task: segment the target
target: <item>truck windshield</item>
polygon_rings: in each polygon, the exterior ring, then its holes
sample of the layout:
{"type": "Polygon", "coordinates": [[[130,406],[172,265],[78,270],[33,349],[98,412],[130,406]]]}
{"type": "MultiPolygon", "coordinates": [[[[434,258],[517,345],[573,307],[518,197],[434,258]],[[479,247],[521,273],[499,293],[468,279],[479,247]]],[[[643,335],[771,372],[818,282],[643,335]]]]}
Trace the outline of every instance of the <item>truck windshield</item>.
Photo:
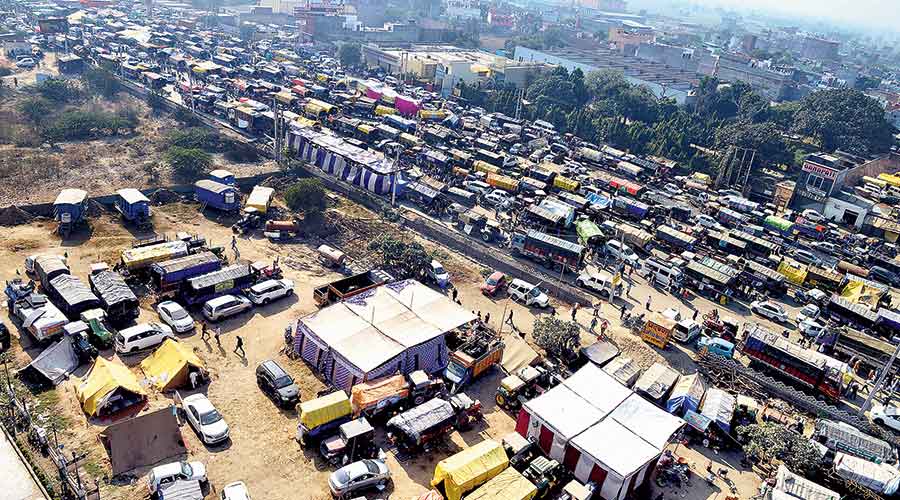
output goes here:
{"type": "Polygon", "coordinates": [[[445,375],[448,380],[453,383],[458,383],[464,379],[466,372],[466,368],[454,361],[451,361],[448,365],[446,369],[445,375]]]}

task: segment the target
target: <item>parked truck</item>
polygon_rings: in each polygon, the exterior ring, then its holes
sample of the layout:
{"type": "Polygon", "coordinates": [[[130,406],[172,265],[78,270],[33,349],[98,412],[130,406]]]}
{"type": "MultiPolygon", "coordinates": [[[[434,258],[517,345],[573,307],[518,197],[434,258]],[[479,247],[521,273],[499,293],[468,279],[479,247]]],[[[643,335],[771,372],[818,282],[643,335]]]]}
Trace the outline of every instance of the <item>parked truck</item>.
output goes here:
{"type": "Polygon", "coordinates": [[[27,331],[36,340],[40,343],[46,343],[63,334],[63,327],[69,322],[63,313],[52,304],[45,295],[36,292],[34,282],[23,283],[19,278],[7,282],[4,292],[7,297],[7,307],[10,317],[18,321],[23,329],[27,331]]]}
{"type": "Polygon", "coordinates": [[[348,298],[373,288],[380,286],[394,280],[389,274],[381,270],[373,270],[347,277],[318,287],[314,289],[314,299],[319,308],[332,303],[341,301],[348,298]]]}
{"type": "Polygon", "coordinates": [[[50,285],[50,281],[60,275],[69,274],[70,270],[63,258],[55,255],[39,255],[34,258],[33,265],[34,273],[44,290],[49,290],[50,285]]]}
{"type": "Polygon", "coordinates": [[[491,331],[483,330],[477,330],[457,349],[450,354],[449,361],[443,376],[450,382],[453,393],[484,374],[501,361],[505,347],[504,342],[491,331]]]}
{"type": "Polygon", "coordinates": [[[521,255],[540,262],[549,268],[560,269],[564,268],[572,270],[577,269],[582,260],[585,248],[581,245],[534,230],[529,230],[526,234],[514,233],[511,239],[510,246],[513,255],[521,255]]]}
{"type": "Polygon", "coordinates": [[[445,389],[443,380],[430,378],[427,373],[422,370],[418,370],[406,375],[397,375],[354,385],[351,390],[350,399],[354,418],[365,417],[372,421],[384,420],[406,409],[423,404],[426,401],[442,394],[445,389]]]}
{"type": "Polygon", "coordinates": [[[138,318],[140,312],[138,299],[119,272],[108,270],[101,270],[90,274],[89,279],[90,288],[98,298],[101,306],[106,312],[106,316],[113,325],[123,326],[138,318]]]}
{"type": "Polygon", "coordinates": [[[642,220],[649,213],[649,206],[643,203],[626,196],[617,196],[613,201],[612,207],[613,211],[624,217],[634,220],[642,220]]]}
{"type": "Polygon", "coordinates": [[[407,453],[428,448],[432,442],[441,439],[456,429],[465,430],[471,425],[473,421],[483,419],[482,406],[480,401],[474,400],[464,393],[452,396],[449,400],[438,398],[431,399],[423,404],[392,417],[386,424],[387,436],[389,442],[407,453]]]}
{"type": "Polygon", "coordinates": [[[188,279],[220,270],[222,262],[220,258],[211,252],[203,251],[202,252],[154,263],[150,268],[151,280],[159,295],[167,297],[175,296],[188,279]]]}

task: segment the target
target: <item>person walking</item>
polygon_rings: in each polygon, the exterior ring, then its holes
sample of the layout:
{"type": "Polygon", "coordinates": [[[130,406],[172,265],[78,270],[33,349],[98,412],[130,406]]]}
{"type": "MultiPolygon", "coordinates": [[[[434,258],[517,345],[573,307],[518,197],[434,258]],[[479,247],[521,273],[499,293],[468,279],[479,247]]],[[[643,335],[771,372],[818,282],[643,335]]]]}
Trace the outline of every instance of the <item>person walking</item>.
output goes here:
{"type": "Polygon", "coordinates": [[[620,309],[620,319],[621,321],[624,317],[625,311],[625,306],[623,305],[620,309]]]}
{"type": "Polygon", "coordinates": [[[452,300],[457,303],[459,303],[458,300],[458,288],[457,290],[454,286],[452,293],[452,300]]]}
{"type": "Polygon", "coordinates": [[[207,340],[209,339],[208,326],[206,321],[202,321],[201,324],[201,340],[207,340]]]}
{"type": "Polygon", "coordinates": [[[608,320],[604,319],[601,324],[601,336],[605,336],[609,325],[608,320]]]}
{"type": "Polygon", "coordinates": [[[598,322],[598,318],[595,316],[594,316],[591,321],[589,330],[592,334],[594,332],[598,322]]]}
{"type": "Polygon", "coordinates": [[[490,318],[490,312],[486,312],[484,316],[484,324],[487,325],[489,324],[490,318]]]}
{"type": "Polygon", "coordinates": [[[696,321],[697,318],[699,313],[699,309],[695,309],[692,316],[692,320],[695,321],[696,321]]]}
{"type": "Polygon", "coordinates": [[[508,317],[506,319],[506,323],[507,323],[515,330],[517,329],[514,324],[513,321],[513,310],[510,310],[509,313],[508,317]]]}
{"type": "Polygon", "coordinates": [[[214,330],[214,338],[217,344],[217,345],[221,346],[220,336],[221,334],[221,330],[219,326],[216,326],[214,330]]]}
{"type": "Polygon", "coordinates": [[[648,295],[647,301],[646,302],[645,307],[648,312],[650,312],[651,305],[651,301],[652,297],[648,295]]]}
{"type": "Polygon", "coordinates": [[[580,304],[576,302],[571,311],[571,317],[573,322],[577,321],[576,320],[576,316],[580,306],[580,304]]]}
{"type": "Polygon", "coordinates": [[[240,352],[241,357],[246,357],[246,355],[243,346],[243,341],[242,337],[238,336],[236,336],[236,346],[233,352],[234,352],[236,355],[239,350],[240,352]]]}

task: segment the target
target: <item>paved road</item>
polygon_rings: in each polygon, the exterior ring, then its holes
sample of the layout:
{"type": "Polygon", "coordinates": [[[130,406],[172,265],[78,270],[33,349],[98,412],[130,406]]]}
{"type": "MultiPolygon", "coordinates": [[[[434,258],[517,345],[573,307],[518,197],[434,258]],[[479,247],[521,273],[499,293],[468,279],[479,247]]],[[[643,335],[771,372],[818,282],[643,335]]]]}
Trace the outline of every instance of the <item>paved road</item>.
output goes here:
{"type": "Polygon", "coordinates": [[[0,432],[0,471],[4,471],[0,475],[0,489],[2,498],[10,500],[47,500],[12,446],[5,433],[0,432]]]}

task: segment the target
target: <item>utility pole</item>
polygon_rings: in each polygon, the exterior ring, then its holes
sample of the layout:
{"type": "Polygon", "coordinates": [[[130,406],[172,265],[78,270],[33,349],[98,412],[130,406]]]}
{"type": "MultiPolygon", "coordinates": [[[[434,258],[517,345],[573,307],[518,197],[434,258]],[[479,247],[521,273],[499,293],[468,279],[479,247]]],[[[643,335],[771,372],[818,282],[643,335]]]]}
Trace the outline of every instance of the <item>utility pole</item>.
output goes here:
{"type": "Polygon", "coordinates": [[[858,414],[862,417],[868,409],[875,394],[880,391],[888,374],[890,371],[894,362],[900,353],[900,345],[899,343],[893,354],[882,370],[874,387],[870,390],[864,403],[860,408],[858,414]]]}

